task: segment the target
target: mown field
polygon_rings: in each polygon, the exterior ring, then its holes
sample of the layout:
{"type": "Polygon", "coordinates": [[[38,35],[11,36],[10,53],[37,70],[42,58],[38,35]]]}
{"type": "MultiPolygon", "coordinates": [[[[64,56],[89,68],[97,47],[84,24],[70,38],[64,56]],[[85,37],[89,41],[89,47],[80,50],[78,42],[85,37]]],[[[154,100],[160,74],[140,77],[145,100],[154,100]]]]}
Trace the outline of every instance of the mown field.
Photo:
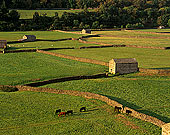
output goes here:
{"type": "MultiPolygon", "coordinates": [[[[35,12],[37,12],[41,15],[45,14],[50,17],[56,16],[55,15],[56,11],[60,17],[64,12],[68,12],[73,13],[84,11],[82,9],[78,9],[76,10],[17,10],[20,15],[20,19],[32,19],[35,12]]],[[[94,10],[90,10],[88,11],[92,11],[94,10]]]]}
{"type": "Polygon", "coordinates": [[[170,82],[170,77],[168,76],[149,76],[140,73],[125,75],[120,76],[107,78],[95,79],[85,80],[71,81],[59,83],[51,84],[42,87],[47,87],[59,89],[72,90],[82,91],[95,93],[103,95],[108,97],[124,105],[139,111],[140,112],[153,116],[165,122],[169,123],[170,121],[170,85],[169,80],[170,82]]]}
{"type": "Polygon", "coordinates": [[[103,73],[106,68],[107,70],[107,68],[103,66],[86,63],[79,62],[62,58],[52,56],[44,54],[38,53],[10,53],[8,54],[0,54],[0,65],[1,63],[0,70],[0,85],[16,85],[23,84],[36,81],[48,80],[49,79],[65,77],[71,76],[86,75],[90,75],[98,73],[103,73]]]}
{"type": "Polygon", "coordinates": [[[54,134],[61,135],[65,134],[70,135],[85,134],[92,135],[96,134],[101,135],[109,135],[113,134],[120,135],[124,134],[125,135],[157,135],[161,133],[161,129],[149,123],[132,118],[125,115],[117,115],[113,112],[113,108],[100,101],[91,99],[87,100],[83,98],[79,97],[72,96],[66,95],[60,95],[47,93],[29,92],[18,92],[10,93],[0,92],[0,100],[2,108],[0,112],[0,134],[7,135],[20,134],[25,135],[32,134],[45,135],[54,134]],[[54,115],[55,109],[61,108],[63,111],[72,110],[74,111],[74,114],[69,116],[63,117],[59,117],[54,115]],[[87,112],[80,113],[79,110],[82,106],[87,106],[87,112]]]}
{"type": "MultiPolygon", "coordinates": [[[[94,31],[93,33],[95,34],[104,35],[104,37],[94,37],[87,40],[88,41],[98,42],[111,44],[118,45],[130,45],[145,46],[162,47],[170,47],[170,34],[169,35],[168,31],[170,32],[170,29],[166,29],[167,32],[160,30],[155,30],[156,33],[145,33],[134,31],[100,31],[94,31]],[[164,34],[161,34],[162,33],[164,34]]],[[[146,30],[145,32],[147,32],[146,30]]],[[[152,29],[151,31],[152,32],[152,29]]],[[[154,32],[154,29],[153,31],[154,32]]]]}

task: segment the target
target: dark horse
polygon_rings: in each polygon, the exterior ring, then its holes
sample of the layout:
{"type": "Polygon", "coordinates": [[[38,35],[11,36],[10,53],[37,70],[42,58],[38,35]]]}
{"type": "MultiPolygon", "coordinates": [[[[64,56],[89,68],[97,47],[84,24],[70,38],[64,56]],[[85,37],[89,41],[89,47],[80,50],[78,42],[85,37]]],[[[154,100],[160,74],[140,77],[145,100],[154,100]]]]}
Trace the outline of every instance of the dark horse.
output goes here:
{"type": "Polygon", "coordinates": [[[132,111],[130,110],[126,110],[126,114],[128,115],[132,113],[132,111]]]}
{"type": "Polygon", "coordinates": [[[115,112],[120,113],[122,109],[123,108],[119,107],[115,106],[114,111],[115,112]]]}
{"type": "Polygon", "coordinates": [[[59,109],[55,111],[55,115],[61,112],[61,109],[59,109]]]}
{"type": "Polygon", "coordinates": [[[67,115],[72,114],[73,114],[73,110],[70,110],[66,112],[67,115]]]}
{"type": "Polygon", "coordinates": [[[81,109],[80,107],[80,112],[85,112],[86,111],[86,107],[82,107],[81,109]]]}

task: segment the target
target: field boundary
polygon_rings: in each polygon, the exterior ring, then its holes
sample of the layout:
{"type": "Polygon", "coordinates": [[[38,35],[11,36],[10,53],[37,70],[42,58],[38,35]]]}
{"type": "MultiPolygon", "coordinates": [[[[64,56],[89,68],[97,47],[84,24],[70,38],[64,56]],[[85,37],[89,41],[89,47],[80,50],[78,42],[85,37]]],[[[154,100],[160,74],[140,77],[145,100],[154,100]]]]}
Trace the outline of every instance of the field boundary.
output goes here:
{"type": "Polygon", "coordinates": [[[44,81],[29,83],[30,84],[25,84],[25,86],[27,86],[36,87],[45,85],[53,83],[61,82],[74,80],[89,79],[94,79],[99,78],[106,77],[106,73],[100,73],[102,74],[89,75],[75,76],[70,77],[58,78],[44,81]]]}
{"type": "Polygon", "coordinates": [[[58,94],[64,94],[74,96],[78,96],[83,97],[89,99],[95,99],[100,100],[107,103],[109,105],[113,107],[117,106],[119,107],[123,107],[124,109],[123,112],[124,113],[126,113],[126,110],[128,110],[132,111],[131,116],[132,116],[139,119],[149,122],[159,127],[161,127],[166,124],[166,123],[154,117],[138,112],[133,109],[129,108],[130,107],[125,107],[121,104],[116,101],[112,100],[105,96],[93,93],[88,92],[84,92],[69,90],[58,90],[51,88],[41,88],[25,86],[13,86],[17,88],[18,88],[19,91],[27,91],[42,92],[46,92],[58,94]]]}
{"type": "Polygon", "coordinates": [[[37,52],[50,55],[59,57],[64,58],[65,58],[78,61],[83,62],[95,64],[106,66],[108,66],[108,63],[106,62],[96,60],[85,58],[80,57],[72,56],[67,55],[58,53],[49,52],[41,50],[37,50],[37,52]]]}
{"type": "Polygon", "coordinates": [[[160,47],[146,46],[130,45],[117,45],[109,44],[98,42],[93,42],[80,39],[79,38],[79,42],[87,44],[92,44],[103,45],[103,47],[107,46],[114,47],[127,47],[138,48],[142,48],[155,49],[165,50],[170,49],[170,47],[160,47]]]}
{"type": "MultiPolygon", "coordinates": [[[[50,55],[63,58],[74,60],[82,62],[96,64],[105,66],[109,67],[109,62],[105,62],[97,60],[90,59],[86,58],[79,57],[66,55],[64,54],[49,52],[41,50],[37,50],[37,52],[50,55]]],[[[170,75],[170,70],[160,69],[151,69],[139,68],[139,72],[141,72],[153,74],[159,74],[166,75],[170,75]]]]}

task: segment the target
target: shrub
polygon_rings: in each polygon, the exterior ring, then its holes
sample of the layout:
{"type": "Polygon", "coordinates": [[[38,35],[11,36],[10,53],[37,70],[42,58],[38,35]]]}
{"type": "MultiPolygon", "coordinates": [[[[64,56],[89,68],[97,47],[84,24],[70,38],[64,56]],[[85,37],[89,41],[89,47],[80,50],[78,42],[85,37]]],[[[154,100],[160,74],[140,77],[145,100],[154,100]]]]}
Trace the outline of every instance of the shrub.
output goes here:
{"type": "Polygon", "coordinates": [[[0,91],[5,92],[13,92],[18,91],[18,88],[14,87],[6,86],[0,86],[0,91]]]}

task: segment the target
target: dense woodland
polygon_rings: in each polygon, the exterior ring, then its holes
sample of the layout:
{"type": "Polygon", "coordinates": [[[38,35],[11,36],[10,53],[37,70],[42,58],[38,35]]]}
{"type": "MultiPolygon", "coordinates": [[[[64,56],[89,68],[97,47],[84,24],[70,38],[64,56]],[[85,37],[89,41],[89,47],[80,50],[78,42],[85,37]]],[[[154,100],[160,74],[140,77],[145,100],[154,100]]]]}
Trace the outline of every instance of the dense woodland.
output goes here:
{"type": "Polygon", "coordinates": [[[0,31],[26,30],[40,30],[67,29],[65,30],[71,29],[75,29],[90,28],[94,29],[113,28],[150,28],[157,27],[161,25],[168,27],[170,26],[170,0],[3,0],[0,4],[1,9],[0,10],[0,31]],[[64,12],[61,17],[59,17],[57,11],[54,17],[48,17],[46,14],[42,15],[36,12],[33,16],[33,19],[25,20],[19,20],[19,14],[14,10],[8,10],[11,9],[36,9],[38,8],[49,8],[47,9],[56,8],[79,8],[84,9],[83,12],[71,13],[64,12]],[[94,12],[89,12],[87,8],[95,8],[94,12]]]}

